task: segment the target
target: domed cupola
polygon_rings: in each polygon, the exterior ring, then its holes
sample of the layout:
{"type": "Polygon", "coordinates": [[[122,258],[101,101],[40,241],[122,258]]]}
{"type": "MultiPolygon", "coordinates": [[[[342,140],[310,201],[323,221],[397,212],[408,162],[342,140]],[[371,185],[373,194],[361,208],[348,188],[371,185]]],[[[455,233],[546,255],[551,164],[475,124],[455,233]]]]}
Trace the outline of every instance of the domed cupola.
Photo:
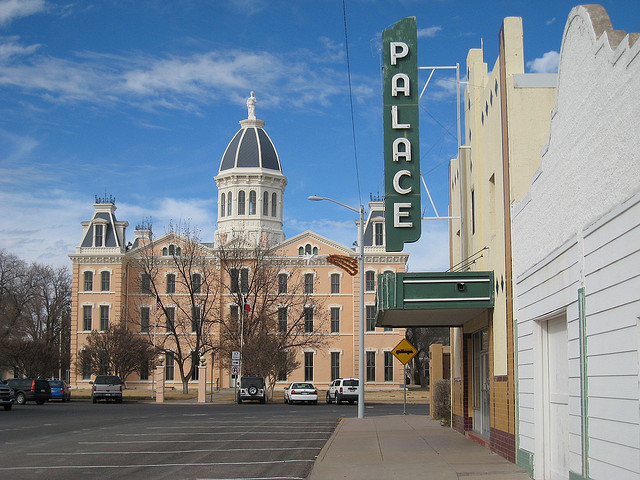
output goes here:
{"type": "Polygon", "coordinates": [[[241,128],[230,141],[222,157],[218,174],[215,178],[218,189],[218,228],[215,235],[216,247],[236,237],[241,237],[246,240],[263,245],[271,245],[282,242],[284,238],[282,226],[282,199],[287,180],[283,174],[279,156],[273,143],[264,129],[265,121],[256,118],[255,112],[256,99],[253,91],[247,101],[248,118],[240,121],[241,128]]]}

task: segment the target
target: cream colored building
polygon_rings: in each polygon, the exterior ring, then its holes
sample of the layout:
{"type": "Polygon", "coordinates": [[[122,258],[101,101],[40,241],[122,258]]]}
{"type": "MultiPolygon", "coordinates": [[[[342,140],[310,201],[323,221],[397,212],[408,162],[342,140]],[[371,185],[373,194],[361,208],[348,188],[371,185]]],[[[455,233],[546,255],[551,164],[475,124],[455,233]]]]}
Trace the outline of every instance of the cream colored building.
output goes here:
{"type": "Polygon", "coordinates": [[[530,179],[540,164],[539,154],[548,137],[550,114],[556,96],[556,75],[524,73],[524,61],[522,19],[510,17],[504,20],[499,36],[499,50],[496,62],[490,71],[480,48],[469,50],[466,63],[468,83],[464,98],[464,141],[459,158],[450,163],[450,214],[461,217],[461,222],[452,222],[450,234],[451,263],[453,271],[493,271],[495,306],[452,330],[451,352],[452,358],[452,428],[475,438],[506,458],[515,461],[515,388],[510,206],[526,193],[530,179]]]}
{"type": "MultiPolygon", "coordinates": [[[[361,271],[353,276],[327,260],[327,255],[340,255],[356,259],[357,251],[310,231],[285,239],[283,228],[284,189],[287,183],[275,146],[264,129],[265,122],[254,117],[255,111],[250,109],[248,118],[240,122],[241,127],[224,152],[218,173],[215,178],[218,189],[218,220],[214,243],[196,245],[197,250],[213,265],[217,265],[219,280],[229,281],[219,269],[219,249],[238,237],[261,245],[275,245],[274,253],[282,263],[279,273],[291,276],[309,274],[313,280],[313,295],[325,309],[324,316],[330,320],[325,331],[326,345],[320,349],[303,349],[297,353],[301,366],[281,382],[311,380],[321,389],[335,377],[358,377],[359,287],[361,271]]],[[[125,319],[129,329],[152,339],[156,348],[161,345],[160,336],[164,334],[161,317],[159,326],[155,297],[141,290],[141,271],[136,265],[149,241],[149,231],[137,227],[131,244],[126,239],[127,222],[116,220],[115,200],[111,198],[96,198],[92,219],[82,223],[83,229],[80,243],[70,258],[73,264],[72,315],[72,352],[71,385],[87,386],[92,377],[88,372],[82,372],[77,361],[83,354],[83,348],[91,331],[104,331],[108,325],[125,319]]],[[[402,366],[390,352],[406,334],[403,328],[375,328],[375,295],[377,276],[383,272],[404,272],[408,254],[386,252],[384,240],[384,201],[371,201],[368,206],[364,230],[365,274],[365,386],[378,389],[397,388],[403,383],[402,366]]],[[[170,258],[186,247],[185,239],[173,232],[151,241],[161,281],[174,274],[170,258]]],[[[208,364],[213,366],[212,383],[223,388],[233,384],[230,372],[219,357],[208,353],[208,364]]],[[[126,379],[128,387],[151,388],[152,376],[146,365],[126,379]]],[[[233,305],[230,297],[220,294],[216,308],[223,314],[233,305]]],[[[180,377],[169,363],[167,386],[181,386],[180,377]]],[[[157,296],[163,307],[173,308],[174,297],[163,291],[157,296]]],[[[194,338],[186,330],[179,340],[187,350],[194,338]]],[[[175,344],[163,343],[170,362],[175,344]]],[[[221,332],[214,329],[209,333],[214,337],[221,332]]]]}

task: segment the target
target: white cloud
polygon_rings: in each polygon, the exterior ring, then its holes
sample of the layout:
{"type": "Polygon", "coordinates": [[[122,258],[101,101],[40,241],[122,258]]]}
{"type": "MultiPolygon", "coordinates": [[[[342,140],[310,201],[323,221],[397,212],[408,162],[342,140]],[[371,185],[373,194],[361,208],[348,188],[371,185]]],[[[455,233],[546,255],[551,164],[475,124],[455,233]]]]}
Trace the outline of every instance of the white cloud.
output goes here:
{"type": "Polygon", "coordinates": [[[431,27],[419,29],[417,31],[417,38],[435,37],[439,32],[443,30],[443,27],[439,26],[431,26],[431,27]]]}
{"type": "Polygon", "coordinates": [[[554,23],[556,21],[556,17],[554,17],[550,19],[545,22],[546,25],[550,25],[554,23]]]}
{"type": "Polygon", "coordinates": [[[527,62],[527,66],[532,73],[557,73],[560,55],[557,51],[550,51],[543,54],[542,58],[537,58],[532,61],[527,62]]]}
{"type": "Polygon", "coordinates": [[[0,0],[0,26],[7,25],[17,18],[28,16],[46,9],[46,5],[44,0],[0,0]]]}

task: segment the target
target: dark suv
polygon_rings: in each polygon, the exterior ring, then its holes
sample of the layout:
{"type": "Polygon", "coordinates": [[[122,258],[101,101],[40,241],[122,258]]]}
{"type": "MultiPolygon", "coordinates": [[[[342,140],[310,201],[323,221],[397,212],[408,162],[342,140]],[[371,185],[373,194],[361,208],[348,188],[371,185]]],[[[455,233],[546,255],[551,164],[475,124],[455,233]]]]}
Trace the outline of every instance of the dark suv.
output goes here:
{"type": "Polygon", "coordinates": [[[6,380],[6,384],[10,386],[14,391],[15,393],[16,404],[23,405],[28,401],[35,401],[38,405],[42,405],[51,398],[51,389],[48,381],[44,379],[14,379],[16,378],[6,380]]]}
{"type": "Polygon", "coordinates": [[[253,376],[244,376],[241,378],[240,389],[238,393],[237,402],[241,404],[243,400],[258,400],[259,402],[264,404],[266,400],[266,395],[265,382],[263,377],[253,376]]]}

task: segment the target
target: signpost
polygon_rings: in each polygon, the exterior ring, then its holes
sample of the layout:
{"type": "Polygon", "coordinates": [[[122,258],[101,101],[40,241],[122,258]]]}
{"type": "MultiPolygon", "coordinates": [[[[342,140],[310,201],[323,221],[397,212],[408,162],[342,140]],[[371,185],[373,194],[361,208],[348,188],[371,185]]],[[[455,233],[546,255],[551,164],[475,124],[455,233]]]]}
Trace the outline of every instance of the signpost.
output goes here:
{"type": "Polygon", "coordinates": [[[237,398],[237,383],[238,385],[237,379],[240,373],[241,369],[241,351],[232,351],[231,359],[232,365],[231,370],[232,378],[236,380],[234,383],[234,398],[237,398]]]}
{"type": "Polygon", "coordinates": [[[403,374],[404,376],[404,395],[403,414],[406,415],[406,365],[418,352],[416,348],[405,338],[400,341],[392,351],[393,355],[403,364],[404,368],[403,374]]]}

